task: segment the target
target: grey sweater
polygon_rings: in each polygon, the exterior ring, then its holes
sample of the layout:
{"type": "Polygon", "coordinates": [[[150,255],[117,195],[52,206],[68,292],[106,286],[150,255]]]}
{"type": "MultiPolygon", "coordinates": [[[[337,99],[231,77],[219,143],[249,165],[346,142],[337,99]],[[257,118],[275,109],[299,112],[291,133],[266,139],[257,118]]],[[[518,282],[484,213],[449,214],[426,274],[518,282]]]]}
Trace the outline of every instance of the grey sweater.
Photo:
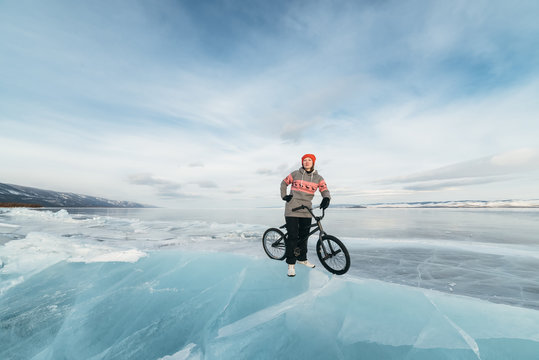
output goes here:
{"type": "Polygon", "coordinates": [[[290,193],[293,197],[285,206],[285,217],[302,217],[307,218],[311,217],[308,211],[304,209],[293,212],[292,209],[304,205],[305,205],[312,209],[312,200],[317,189],[318,189],[323,197],[330,198],[330,194],[325,181],[322,176],[321,177],[315,169],[311,173],[307,173],[303,167],[298,170],[294,171],[290,174],[282,181],[280,186],[281,198],[287,195],[287,186],[292,184],[290,193]]]}

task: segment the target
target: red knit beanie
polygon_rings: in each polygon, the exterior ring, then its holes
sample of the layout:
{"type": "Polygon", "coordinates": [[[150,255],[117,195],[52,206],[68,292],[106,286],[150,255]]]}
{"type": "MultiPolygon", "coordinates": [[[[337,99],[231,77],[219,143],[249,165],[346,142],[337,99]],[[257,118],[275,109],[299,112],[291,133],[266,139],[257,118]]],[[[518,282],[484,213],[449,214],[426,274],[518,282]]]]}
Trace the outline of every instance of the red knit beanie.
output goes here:
{"type": "Polygon", "coordinates": [[[316,160],[316,158],[314,154],[306,154],[302,156],[302,163],[303,165],[303,160],[308,157],[309,159],[310,157],[313,162],[313,168],[316,160]]]}

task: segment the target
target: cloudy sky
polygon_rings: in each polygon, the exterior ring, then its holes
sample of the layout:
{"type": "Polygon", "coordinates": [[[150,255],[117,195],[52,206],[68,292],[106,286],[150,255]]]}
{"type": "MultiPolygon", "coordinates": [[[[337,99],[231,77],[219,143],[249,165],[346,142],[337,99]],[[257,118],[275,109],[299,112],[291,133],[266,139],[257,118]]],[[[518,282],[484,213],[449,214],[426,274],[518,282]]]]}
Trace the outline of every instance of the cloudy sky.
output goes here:
{"type": "Polygon", "coordinates": [[[378,202],[517,199],[539,199],[539,1],[509,1],[167,1],[20,1],[0,1],[0,182],[141,202],[165,207],[205,207],[280,206],[279,183],[292,170],[299,167],[302,154],[314,153],[317,157],[316,167],[328,183],[334,203],[368,204],[378,202]]]}

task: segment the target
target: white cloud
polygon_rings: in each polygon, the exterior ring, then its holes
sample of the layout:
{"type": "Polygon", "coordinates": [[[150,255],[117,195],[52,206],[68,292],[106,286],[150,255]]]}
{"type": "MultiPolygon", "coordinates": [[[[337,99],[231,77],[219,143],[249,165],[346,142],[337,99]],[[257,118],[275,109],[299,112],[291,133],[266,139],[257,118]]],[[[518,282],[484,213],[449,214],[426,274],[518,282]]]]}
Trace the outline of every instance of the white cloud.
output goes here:
{"type": "MultiPolygon", "coordinates": [[[[220,33],[227,56],[219,57],[200,39],[211,36],[211,25],[186,15],[185,3],[173,8],[128,6],[127,12],[112,21],[99,6],[88,13],[73,12],[67,25],[77,27],[75,32],[61,22],[46,20],[71,13],[74,5],[60,2],[49,11],[46,5],[25,13],[17,6],[3,4],[1,43],[9,54],[0,61],[0,77],[8,81],[0,90],[0,163],[3,181],[160,205],[184,206],[242,199],[259,205],[279,203],[278,186],[283,177],[300,166],[300,155],[312,152],[319,158],[316,165],[341,203],[358,199],[423,196],[427,191],[443,200],[450,190],[485,188],[484,197],[513,192],[513,185],[537,169],[539,80],[533,55],[537,42],[533,2],[520,4],[452,2],[427,4],[413,1],[406,3],[293,3],[268,15],[272,31],[228,19],[247,34],[228,39],[220,33]],[[505,45],[498,35],[503,34],[512,41],[505,45]],[[507,13],[520,22],[506,22],[507,13]]],[[[524,185],[522,197],[539,196],[524,185]]],[[[126,3],[107,5],[119,9],[126,3]]]]}
{"type": "Polygon", "coordinates": [[[431,191],[450,190],[454,190],[462,187],[479,185],[502,181],[506,181],[510,180],[506,177],[481,177],[479,178],[461,178],[450,180],[439,180],[423,181],[419,182],[409,185],[402,187],[406,190],[421,191],[431,191]]]}
{"type": "Polygon", "coordinates": [[[196,181],[192,182],[192,183],[197,185],[202,188],[218,188],[218,186],[216,182],[209,180],[199,180],[201,181],[196,181]]]}
{"type": "Polygon", "coordinates": [[[507,167],[521,167],[532,166],[539,167],[539,153],[537,149],[527,148],[519,149],[494,156],[490,160],[493,165],[507,167]]]}
{"type": "Polygon", "coordinates": [[[480,181],[487,181],[487,178],[493,181],[498,181],[495,176],[515,174],[525,172],[531,172],[539,170],[539,153],[534,149],[520,149],[493,156],[467,161],[422,172],[404,176],[391,178],[379,182],[387,184],[394,183],[403,183],[420,182],[437,180],[472,178],[485,178],[480,181]]]}

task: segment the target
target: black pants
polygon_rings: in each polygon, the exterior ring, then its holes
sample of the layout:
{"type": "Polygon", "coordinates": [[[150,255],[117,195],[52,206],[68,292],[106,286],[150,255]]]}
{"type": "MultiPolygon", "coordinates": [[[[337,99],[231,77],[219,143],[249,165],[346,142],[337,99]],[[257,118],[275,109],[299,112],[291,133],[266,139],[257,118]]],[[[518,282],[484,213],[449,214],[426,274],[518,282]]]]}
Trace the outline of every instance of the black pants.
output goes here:
{"type": "Polygon", "coordinates": [[[286,244],[286,262],[289,264],[295,264],[296,260],[301,261],[307,260],[307,239],[303,240],[309,233],[312,218],[290,217],[285,217],[286,221],[286,226],[288,235],[285,242],[286,244]],[[300,250],[300,254],[296,258],[294,251],[298,246],[300,250]]]}

